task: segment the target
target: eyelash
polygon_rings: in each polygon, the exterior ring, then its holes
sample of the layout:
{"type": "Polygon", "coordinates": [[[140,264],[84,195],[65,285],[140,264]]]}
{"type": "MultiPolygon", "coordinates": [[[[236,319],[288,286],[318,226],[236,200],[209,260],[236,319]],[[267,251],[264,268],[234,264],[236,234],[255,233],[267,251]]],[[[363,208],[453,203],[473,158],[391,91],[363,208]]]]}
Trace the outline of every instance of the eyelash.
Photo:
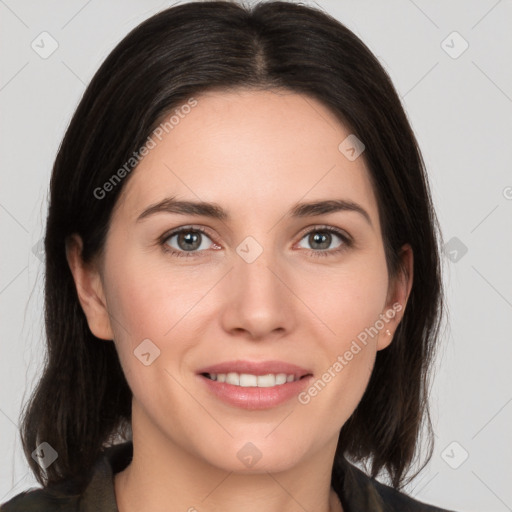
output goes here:
{"type": "MultiPolygon", "coordinates": [[[[336,235],[341,239],[343,243],[339,248],[328,250],[308,250],[309,254],[315,257],[322,257],[335,256],[342,252],[348,248],[352,247],[353,243],[352,239],[342,231],[336,228],[329,226],[316,226],[301,236],[300,240],[311,234],[317,232],[326,233],[331,233],[336,235]]],[[[212,238],[205,229],[200,227],[186,226],[166,233],[159,238],[159,243],[163,248],[164,251],[175,257],[196,257],[201,251],[177,251],[169,247],[167,241],[172,237],[183,232],[199,232],[211,239],[212,238]]]]}

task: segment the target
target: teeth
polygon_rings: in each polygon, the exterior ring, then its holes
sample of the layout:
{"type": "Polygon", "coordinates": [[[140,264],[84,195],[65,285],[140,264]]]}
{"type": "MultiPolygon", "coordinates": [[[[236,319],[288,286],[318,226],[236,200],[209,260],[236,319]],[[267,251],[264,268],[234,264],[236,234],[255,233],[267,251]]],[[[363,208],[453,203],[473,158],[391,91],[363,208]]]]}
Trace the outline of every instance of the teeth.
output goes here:
{"type": "Polygon", "coordinates": [[[240,376],[239,374],[234,372],[231,372],[226,375],[226,380],[224,381],[228,384],[236,385],[239,386],[240,384],[240,376]]]}
{"type": "Polygon", "coordinates": [[[239,385],[242,387],[254,387],[258,385],[258,380],[257,376],[249,374],[240,374],[239,381],[239,385]]]}
{"type": "Polygon", "coordinates": [[[267,375],[258,376],[258,387],[271,387],[276,385],[277,384],[276,380],[276,376],[275,376],[271,374],[267,374],[267,375]]]}
{"type": "Polygon", "coordinates": [[[208,374],[208,377],[212,380],[242,387],[272,387],[278,385],[282,385],[297,380],[293,374],[288,375],[284,373],[260,375],[258,376],[250,374],[239,374],[235,372],[230,372],[226,374],[208,374]]]}

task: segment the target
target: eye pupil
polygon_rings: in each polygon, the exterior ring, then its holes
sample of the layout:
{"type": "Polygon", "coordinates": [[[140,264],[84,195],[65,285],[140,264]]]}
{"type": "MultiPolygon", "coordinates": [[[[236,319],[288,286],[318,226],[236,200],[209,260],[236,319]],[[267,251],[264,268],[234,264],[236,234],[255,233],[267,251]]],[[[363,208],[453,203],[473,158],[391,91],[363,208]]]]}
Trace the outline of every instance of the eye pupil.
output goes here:
{"type": "Polygon", "coordinates": [[[315,232],[314,234],[310,235],[310,238],[311,246],[318,249],[328,249],[330,245],[332,235],[330,233],[322,232],[315,232]],[[320,245],[320,247],[314,247],[316,243],[320,245]]]}
{"type": "Polygon", "coordinates": [[[180,249],[187,251],[196,250],[200,245],[200,234],[195,232],[187,231],[189,232],[183,232],[179,234],[177,239],[180,249]],[[183,245],[182,242],[186,242],[183,245]]]}

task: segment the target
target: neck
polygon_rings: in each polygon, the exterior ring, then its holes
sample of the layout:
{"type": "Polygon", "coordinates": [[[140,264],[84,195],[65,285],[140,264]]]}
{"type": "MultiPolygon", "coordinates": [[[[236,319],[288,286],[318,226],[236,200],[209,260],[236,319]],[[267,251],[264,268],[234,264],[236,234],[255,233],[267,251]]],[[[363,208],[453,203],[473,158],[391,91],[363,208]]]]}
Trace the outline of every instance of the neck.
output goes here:
{"type": "Polygon", "coordinates": [[[186,487],[179,488],[178,482],[164,481],[164,476],[152,482],[150,476],[140,476],[138,468],[133,463],[122,472],[115,475],[115,490],[118,512],[134,512],[142,510],[149,512],[164,510],[181,510],[189,512],[199,512],[203,510],[214,512],[259,512],[263,509],[267,512],[295,512],[299,510],[316,510],[320,512],[344,512],[336,492],[330,488],[322,492],[312,486],[301,487],[299,481],[292,485],[281,475],[255,475],[243,479],[231,473],[224,473],[215,483],[210,479],[203,481],[196,477],[192,479],[179,479],[179,483],[185,482],[186,487]]]}
{"type": "Polygon", "coordinates": [[[129,466],[113,477],[118,512],[155,512],[163,510],[174,510],[192,512],[210,511],[235,512],[293,512],[305,510],[314,510],[320,512],[343,512],[342,505],[330,484],[333,458],[336,442],[308,459],[284,471],[274,472],[263,470],[257,474],[223,470],[210,464],[174,443],[167,437],[138,435],[148,430],[137,429],[132,416],[133,442],[133,459],[129,466]]]}

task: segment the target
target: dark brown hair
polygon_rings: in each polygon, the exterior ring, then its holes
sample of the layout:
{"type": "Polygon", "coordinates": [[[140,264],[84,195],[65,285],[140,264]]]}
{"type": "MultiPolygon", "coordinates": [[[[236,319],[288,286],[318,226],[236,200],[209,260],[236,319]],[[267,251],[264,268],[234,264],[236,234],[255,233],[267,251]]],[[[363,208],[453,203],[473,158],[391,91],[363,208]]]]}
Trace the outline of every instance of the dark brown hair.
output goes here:
{"type": "Polygon", "coordinates": [[[439,232],[419,147],[389,76],[372,53],[351,31],[323,11],[287,2],[260,3],[250,7],[230,2],[190,2],[164,10],[136,27],[114,49],[92,79],[70,123],[56,157],[50,187],[50,200],[45,239],[45,319],[48,351],[43,374],[23,412],[21,432],[24,453],[38,481],[45,487],[73,478],[78,492],[84,488],[95,460],[109,443],[129,437],[132,393],[126,381],[113,343],[96,338],[89,330],[66,259],[65,243],[70,234],[79,233],[84,243],[82,257],[87,262],[102,251],[117,198],[130,174],[99,200],[95,191],[110,179],[146,141],[162,117],[200,92],[246,88],[299,92],[323,103],[365,144],[364,158],[377,196],[389,273],[393,277],[399,269],[399,251],[408,242],[414,253],[414,280],[406,311],[389,347],[377,353],[374,370],[361,402],[341,430],[332,476],[337,479],[340,457],[371,464],[372,477],[385,469],[398,489],[416,456],[421,427],[426,424],[430,446],[425,465],[432,456],[432,429],[427,402],[434,351],[442,315],[442,293],[439,254],[439,232]],[[37,445],[45,440],[58,452],[58,458],[45,471],[30,457],[37,445]]]}

